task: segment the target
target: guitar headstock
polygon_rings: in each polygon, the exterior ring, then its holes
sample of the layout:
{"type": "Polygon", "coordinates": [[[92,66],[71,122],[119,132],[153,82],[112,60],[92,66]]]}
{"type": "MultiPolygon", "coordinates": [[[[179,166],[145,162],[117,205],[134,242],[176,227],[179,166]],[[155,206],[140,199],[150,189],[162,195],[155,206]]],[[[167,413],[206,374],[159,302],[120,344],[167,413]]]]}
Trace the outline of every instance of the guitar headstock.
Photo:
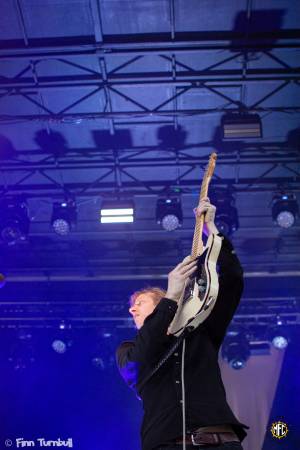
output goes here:
{"type": "Polygon", "coordinates": [[[206,170],[206,176],[211,178],[215,169],[217,157],[217,155],[214,151],[210,156],[208,164],[206,170]]]}

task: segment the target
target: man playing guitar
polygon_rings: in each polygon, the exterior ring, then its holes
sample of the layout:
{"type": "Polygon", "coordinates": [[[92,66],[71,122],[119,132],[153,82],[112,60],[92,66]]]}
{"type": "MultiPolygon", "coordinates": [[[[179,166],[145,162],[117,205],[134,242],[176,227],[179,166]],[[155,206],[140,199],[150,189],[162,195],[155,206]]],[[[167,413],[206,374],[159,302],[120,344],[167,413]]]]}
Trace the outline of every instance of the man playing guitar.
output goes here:
{"type": "Polygon", "coordinates": [[[168,332],[169,327],[175,315],[186,282],[197,270],[197,260],[189,256],[177,265],[168,275],[168,287],[166,292],[158,288],[149,288],[132,294],[129,311],[132,316],[138,331],[135,341],[123,342],[117,349],[117,363],[121,374],[129,386],[135,390],[143,403],[144,415],[141,433],[142,443],[142,450],[170,450],[191,449],[197,447],[219,450],[242,450],[241,442],[247,434],[245,430],[248,426],[239,422],[228,405],[218,363],[218,354],[228,326],[239,303],[243,289],[243,271],[230,241],[218,231],[214,222],[216,207],[210,204],[209,197],[204,197],[194,211],[196,216],[204,216],[204,232],[208,237],[212,234],[222,237],[222,244],[217,263],[219,268],[219,288],[216,303],[209,316],[198,326],[189,333],[174,352],[140,389],[143,380],[178,338],[168,332]]]}

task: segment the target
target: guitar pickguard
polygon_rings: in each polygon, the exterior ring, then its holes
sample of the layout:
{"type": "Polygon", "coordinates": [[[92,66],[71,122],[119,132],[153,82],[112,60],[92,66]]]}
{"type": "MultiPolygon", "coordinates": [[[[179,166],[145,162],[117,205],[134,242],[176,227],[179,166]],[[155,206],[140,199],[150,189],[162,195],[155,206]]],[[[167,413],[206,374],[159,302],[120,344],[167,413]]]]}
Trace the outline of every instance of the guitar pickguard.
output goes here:
{"type": "Polygon", "coordinates": [[[197,270],[195,275],[189,279],[186,285],[183,296],[182,303],[184,304],[188,301],[193,297],[195,288],[196,283],[198,287],[198,297],[201,302],[205,294],[206,289],[207,285],[207,275],[205,269],[205,257],[206,259],[208,249],[205,249],[203,253],[198,257],[197,270]]]}

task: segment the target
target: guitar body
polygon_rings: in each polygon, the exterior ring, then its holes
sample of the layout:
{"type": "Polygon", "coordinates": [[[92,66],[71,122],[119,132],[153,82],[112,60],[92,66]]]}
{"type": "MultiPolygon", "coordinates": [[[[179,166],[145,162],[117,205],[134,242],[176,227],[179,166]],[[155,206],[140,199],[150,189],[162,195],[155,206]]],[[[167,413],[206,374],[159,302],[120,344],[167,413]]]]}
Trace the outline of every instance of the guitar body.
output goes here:
{"type": "Polygon", "coordinates": [[[215,304],[218,294],[219,286],[217,268],[217,261],[221,248],[222,242],[222,238],[212,233],[208,239],[205,247],[202,253],[198,258],[198,268],[195,276],[187,281],[182,295],[178,303],[178,308],[175,316],[168,329],[168,334],[173,334],[178,337],[187,326],[195,328],[201,324],[210,314],[215,304]]]}

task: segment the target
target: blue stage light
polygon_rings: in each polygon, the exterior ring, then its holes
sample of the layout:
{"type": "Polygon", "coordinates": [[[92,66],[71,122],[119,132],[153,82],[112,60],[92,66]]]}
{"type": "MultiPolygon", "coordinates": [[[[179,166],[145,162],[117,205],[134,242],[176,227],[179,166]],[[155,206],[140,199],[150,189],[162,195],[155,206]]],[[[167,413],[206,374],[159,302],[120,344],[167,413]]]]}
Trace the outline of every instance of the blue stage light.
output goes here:
{"type": "Polygon", "coordinates": [[[28,214],[28,208],[27,204],[23,199],[19,198],[3,198],[0,203],[0,234],[2,241],[6,244],[10,246],[14,245],[21,241],[25,241],[27,238],[29,227],[30,222],[28,214]]]}
{"type": "MultiPolygon", "coordinates": [[[[290,339],[290,333],[286,325],[281,324],[279,325],[271,326],[268,331],[268,337],[274,347],[278,349],[283,349],[287,347],[289,343],[290,339]]],[[[278,325],[278,321],[277,319],[277,323],[278,325]]]]}
{"type": "Polygon", "coordinates": [[[272,341],[273,346],[278,349],[283,349],[287,347],[288,343],[288,339],[284,336],[275,336],[272,341]]]}
{"type": "Polygon", "coordinates": [[[67,346],[65,342],[59,339],[57,339],[52,342],[52,347],[54,351],[60,354],[62,354],[66,352],[67,348],[67,346]]]}
{"type": "Polygon", "coordinates": [[[157,200],[156,211],[156,220],[158,224],[161,224],[162,228],[167,231],[173,231],[181,226],[183,218],[181,203],[180,198],[176,197],[170,197],[168,198],[162,198],[157,200]]]}
{"type": "Polygon", "coordinates": [[[227,334],[222,345],[221,355],[224,360],[235,370],[239,370],[245,367],[246,363],[250,356],[250,344],[247,338],[242,330],[230,330],[227,334]]]}
{"type": "Polygon", "coordinates": [[[282,193],[280,194],[274,194],[272,202],[272,217],[275,223],[276,223],[282,228],[289,228],[295,224],[296,217],[299,213],[299,208],[297,200],[295,194],[291,193],[282,193]]]}
{"type": "Polygon", "coordinates": [[[61,236],[65,236],[69,234],[73,225],[75,225],[77,216],[76,204],[72,199],[67,201],[59,202],[55,202],[53,205],[52,217],[51,221],[52,227],[56,234],[61,236]]]}

